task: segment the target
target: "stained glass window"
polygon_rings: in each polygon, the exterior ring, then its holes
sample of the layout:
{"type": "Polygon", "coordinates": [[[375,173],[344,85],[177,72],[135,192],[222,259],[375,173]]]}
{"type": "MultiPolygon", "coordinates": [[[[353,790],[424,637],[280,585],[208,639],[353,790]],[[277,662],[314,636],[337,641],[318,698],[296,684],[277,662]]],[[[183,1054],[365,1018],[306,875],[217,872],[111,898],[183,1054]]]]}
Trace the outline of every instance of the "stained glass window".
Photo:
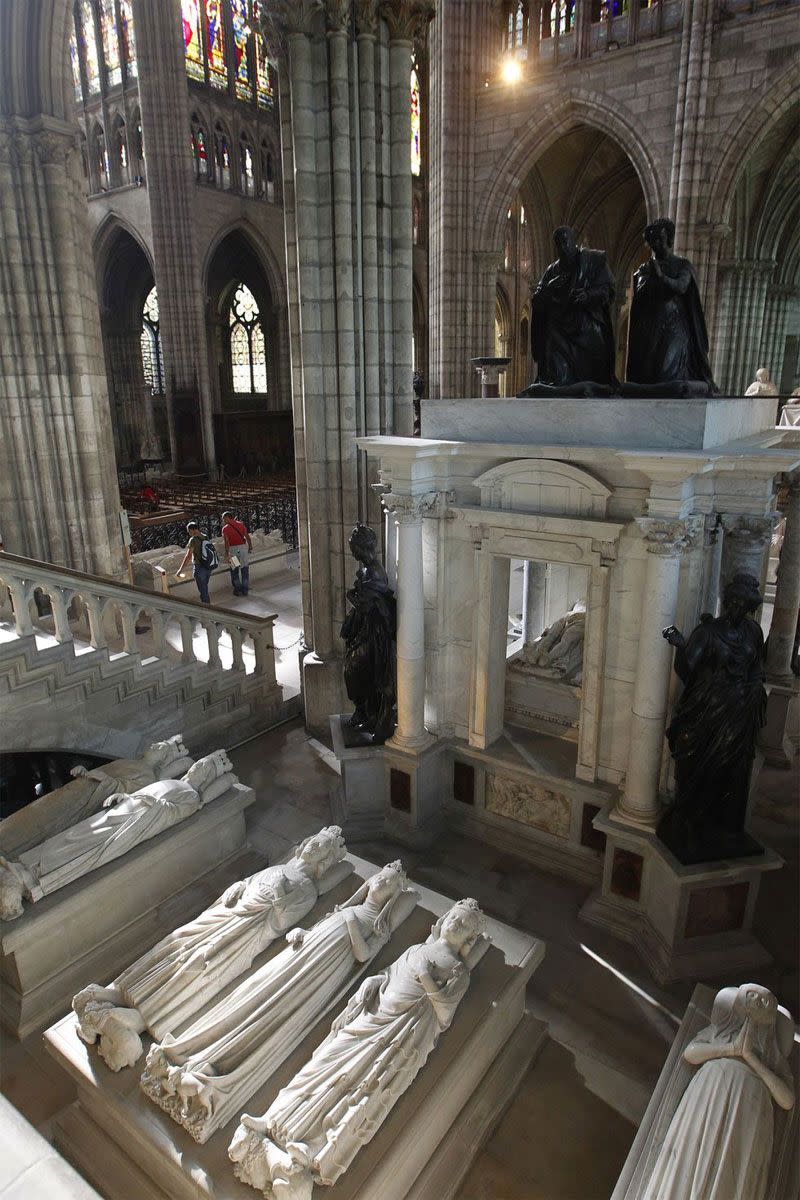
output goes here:
{"type": "Polygon", "coordinates": [[[227,71],[225,53],[225,43],[223,21],[223,9],[221,0],[205,0],[207,61],[209,74],[209,81],[212,86],[223,90],[227,88],[227,71]]]}
{"type": "Polygon", "coordinates": [[[253,156],[251,147],[243,136],[240,145],[240,173],[241,189],[243,193],[248,196],[254,195],[254,169],[253,156]]]}
{"type": "Polygon", "coordinates": [[[221,125],[217,124],[215,128],[215,177],[217,186],[226,189],[230,187],[231,178],[229,149],[227,137],[222,129],[221,125]]]}
{"type": "Polygon", "coordinates": [[[99,10],[101,34],[105,67],[108,87],[114,87],[121,83],[122,76],[119,45],[116,23],[115,6],[114,0],[100,0],[99,10]]]}
{"type": "Polygon", "coordinates": [[[97,125],[93,139],[93,149],[95,168],[97,175],[97,180],[100,190],[106,190],[109,186],[109,163],[105,137],[101,128],[97,125]]]}
{"type": "Polygon", "coordinates": [[[413,175],[419,176],[421,171],[421,99],[418,73],[416,67],[412,67],[410,79],[410,105],[411,127],[411,170],[413,175]]]}
{"type": "Polygon", "coordinates": [[[69,47],[76,101],[80,102],[82,98],[82,86],[77,38],[74,26],[69,41],[69,47]]]}
{"type": "Polygon", "coordinates": [[[192,119],[192,147],[195,160],[197,177],[206,181],[210,176],[205,132],[196,115],[192,119]]]}
{"type": "Polygon", "coordinates": [[[261,7],[260,0],[253,0],[252,8],[253,18],[252,22],[254,31],[253,36],[254,43],[257,92],[257,100],[260,107],[271,107],[274,101],[274,87],[270,65],[268,60],[266,42],[260,31],[261,7]]]}
{"type": "Polygon", "coordinates": [[[152,394],[163,394],[165,390],[165,375],[160,330],[160,320],[157,290],[154,286],[145,299],[142,315],[142,329],[140,341],[144,378],[152,394]]]}
{"type": "Polygon", "coordinates": [[[90,0],[82,0],[80,7],[81,25],[81,47],[88,93],[92,95],[100,92],[100,74],[94,13],[90,0]]]}
{"type": "Polygon", "coordinates": [[[229,312],[230,346],[233,391],[240,394],[267,393],[267,372],[265,340],[255,297],[246,285],[242,283],[236,287],[229,312]]]}
{"type": "Polygon", "coordinates": [[[137,77],[137,69],[136,46],[131,0],[120,0],[119,8],[121,23],[121,37],[123,46],[125,61],[126,78],[131,79],[137,77]]]}
{"type": "Polygon", "coordinates": [[[235,58],[235,71],[234,75],[235,91],[237,98],[245,100],[252,100],[253,92],[251,77],[248,45],[251,33],[251,29],[248,20],[248,0],[231,0],[231,8],[235,58]]]}
{"type": "Polygon", "coordinates": [[[188,77],[201,81],[205,81],[205,73],[201,34],[201,28],[199,0],[182,0],[182,18],[185,52],[185,64],[188,77]]]}

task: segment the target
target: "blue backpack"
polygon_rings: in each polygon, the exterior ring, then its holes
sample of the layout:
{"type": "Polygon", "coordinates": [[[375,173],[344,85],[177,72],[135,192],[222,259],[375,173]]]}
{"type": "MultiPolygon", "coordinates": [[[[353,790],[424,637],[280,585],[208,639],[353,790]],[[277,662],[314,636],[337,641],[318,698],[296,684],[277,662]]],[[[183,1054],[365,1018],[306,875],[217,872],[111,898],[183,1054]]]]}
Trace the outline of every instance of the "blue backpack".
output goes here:
{"type": "Polygon", "coordinates": [[[210,539],[204,536],[202,541],[200,557],[201,565],[212,571],[218,567],[218,556],[213,543],[210,539]]]}

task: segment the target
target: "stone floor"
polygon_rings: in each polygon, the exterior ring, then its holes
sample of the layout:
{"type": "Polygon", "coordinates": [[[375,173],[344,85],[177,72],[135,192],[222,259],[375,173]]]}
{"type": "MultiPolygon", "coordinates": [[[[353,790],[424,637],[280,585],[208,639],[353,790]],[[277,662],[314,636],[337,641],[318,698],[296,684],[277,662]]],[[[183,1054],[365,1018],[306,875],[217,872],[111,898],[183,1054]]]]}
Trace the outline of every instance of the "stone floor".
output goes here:
{"type": "MultiPolygon", "coordinates": [[[[491,914],[543,937],[548,945],[545,960],[531,981],[527,1003],[534,1014],[549,1023],[550,1039],[461,1186],[458,1200],[607,1200],[693,988],[689,983],[661,989],[654,984],[631,949],[577,919],[587,888],[534,869],[517,857],[460,837],[443,837],[427,851],[409,851],[385,839],[352,847],[375,863],[401,856],[411,876],[452,896],[473,895],[491,914]]],[[[298,840],[330,819],[330,791],[337,781],[336,761],[328,748],[308,734],[296,720],[235,748],[230,753],[240,778],[255,789],[259,801],[247,813],[250,844],[274,861],[298,840]]],[[[797,1015],[798,865],[796,807],[796,777],[792,772],[763,771],[759,785],[787,814],[787,822],[762,824],[759,833],[787,859],[783,870],[766,875],[759,902],[756,931],[775,957],[775,964],[759,977],[797,1015]]],[[[71,1087],[34,1037],[5,1046],[2,1063],[2,1091],[46,1135],[50,1118],[70,1099],[71,1087]]]]}

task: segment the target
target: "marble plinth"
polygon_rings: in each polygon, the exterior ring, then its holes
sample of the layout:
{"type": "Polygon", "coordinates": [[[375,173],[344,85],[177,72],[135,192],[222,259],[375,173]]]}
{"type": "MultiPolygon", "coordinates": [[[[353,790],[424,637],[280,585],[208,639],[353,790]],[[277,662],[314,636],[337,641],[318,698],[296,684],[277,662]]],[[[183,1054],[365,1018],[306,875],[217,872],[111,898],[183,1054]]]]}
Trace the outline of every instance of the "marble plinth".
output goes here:
{"type": "Polygon", "coordinates": [[[366,839],[379,835],[383,830],[384,810],[383,783],[384,769],[381,747],[369,744],[359,736],[359,731],[347,727],[348,715],[339,714],[330,716],[330,729],[334,752],[341,769],[341,782],[335,785],[335,792],[332,796],[332,816],[341,825],[345,838],[366,839]]]}
{"type": "Polygon", "coordinates": [[[719,397],[686,399],[613,397],[578,398],[574,397],[520,398],[486,397],[457,399],[427,399],[422,407],[422,437],[426,439],[451,439],[461,442],[503,443],[517,445],[555,445],[611,447],[617,449],[700,450],[718,446],[768,430],[774,427],[775,399],[768,397],[719,397]]]}
{"type": "Polygon", "coordinates": [[[169,900],[173,928],[193,916],[196,898],[190,891],[182,908],[179,895],[191,884],[239,853],[246,841],[244,810],[256,800],[253,790],[237,783],[226,793],[183,822],[96,871],[55,892],[29,908],[17,920],[2,923],[0,934],[0,1019],[16,1035],[23,1038],[69,1008],[73,995],[90,981],[110,979],[162,936],[160,909],[169,900]]]}
{"type": "Polygon", "coordinates": [[[604,811],[594,818],[593,828],[607,837],[601,887],[591,894],[579,913],[581,917],[632,944],[655,979],[662,985],[678,979],[724,976],[728,979],[753,975],[772,959],[751,931],[761,875],[781,867],[784,859],[771,850],[741,859],[683,866],[651,831],[627,825],[604,811]]]}
{"type": "MultiPolygon", "coordinates": [[[[639,1200],[644,1194],[664,1138],[683,1094],[697,1069],[686,1063],[682,1056],[685,1048],[701,1030],[709,1025],[716,991],[700,983],[695,989],[610,1200],[639,1200]]],[[[786,1112],[773,1104],[774,1128],[772,1162],[766,1196],[771,1200],[789,1200],[796,1193],[791,1185],[793,1179],[796,1185],[798,1161],[798,1127],[800,1123],[800,1107],[796,1103],[792,1111],[786,1112]]],[[[800,1052],[796,1042],[790,1060],[794,1077],[798,1080],[800,1052]]]]}
{"type": "MultiPolygon", "coordinates": [[[[453,1023],[408,1091],[402,1096],[384,1124],[334,1187],[325,1190],[326,1200],[445,1200],[454,1195],[470,1164],[541,1047],[547,1028],[525,1013],[525,987],[546,951],[542,941],[490,919],[487,925],[494,944],[476,968],[469,993],[460,1006],[453,1023]]],[[[240,1200],[257,1200],[259,1194],[236,1179],[227,1153],[240,1113],[201,1146],[140,1091],[137,1071],[111,1072],[95,1052],[78,1038],[72,1012],[45,1033],[46,1048],[74,1079],[79,1098],[54,1121],[54,1141],[59,1148],[109,1200],[240,1200]]],[[[422,887],[420,903],[375,961],[370,970],[380,971],[409,945],[424,940],[434,918],[450,908],[450,899],[422,887]]],[[[332,1010],[309,1031],[306,1038],[262,1087],[243,1106],[244,1112],[263,1113],[327,1033],[333,1016],[332,1010]]],[[[375,866],[348,855],[357,875],[371,875],[375,866]]]]}

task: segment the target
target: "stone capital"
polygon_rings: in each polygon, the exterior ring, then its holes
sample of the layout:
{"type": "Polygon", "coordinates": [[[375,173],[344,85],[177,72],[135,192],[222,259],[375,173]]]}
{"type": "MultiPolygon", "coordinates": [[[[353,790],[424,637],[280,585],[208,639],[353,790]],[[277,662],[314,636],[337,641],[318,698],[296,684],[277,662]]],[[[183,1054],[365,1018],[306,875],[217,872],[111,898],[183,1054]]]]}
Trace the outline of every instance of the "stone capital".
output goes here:
{"type": "Polygon", "coordinates": [[[386,510],[392,513],[398,525],[421,523],[423,517],[442,517],[446,515],[447,506],[455,500],[454,491],[431,491],[420,495],[401,495],[389,492],[381,496],[381,501],[386,510]]]}
{"type": "Polygon", "coordinates": [[[692,517],[684,519],[645,517],[635,519],[645,541],[648,552],[659,556],[672,557],[679,556],[693,547],[702,524],[702,518],[692,517]]]}
{"type": "Polygon", "coordinates": [[[777,514],[771,514],[764,516],[745,514],[722,514],[721,522],[726,538],[730,538],[746,548],[755,548],[760,545],[765,547],[770,543],[773,529],[777,514]]]}
{"type": "Polygon", "coordinates": [[[376,36],[378,16],[374,0],[355,0],[355,9],[356,31],[357,36],[376,36]]]}
{"type": "Polygon", "coordinates": [[[313,29],[314,19],[323,9],[323,0],[270,0],[260,6],[260,14],[261,30],[270,51],[274,51],[276,56],[285,52],[285,40],[293,34],[311,35],[313,29]]]}
{"type": "Polygon", "coordinates": [[[592,544],[592,551],[600,556],[600,567],[611,567],[616,563],[618,554],[618,547],[616,542],[612,541],[604,541],[593,539],[592,544]]]}
{"type": "Polygon", "coordinates": [[[382,18],[386,20],[389,30],[389,38],[391,42],[397,41],[413,43],[419,38],[423,37],[428,23],[433,19],[436,13],[435,0],[379,0],[379,11],[382,18]]]}
{"type": "Polygon", "coordinates": [[[324,9],[328,31],[330,33],[344,32],[349,28],[351,17],[351,0],[323,0],[324,9]]]}

